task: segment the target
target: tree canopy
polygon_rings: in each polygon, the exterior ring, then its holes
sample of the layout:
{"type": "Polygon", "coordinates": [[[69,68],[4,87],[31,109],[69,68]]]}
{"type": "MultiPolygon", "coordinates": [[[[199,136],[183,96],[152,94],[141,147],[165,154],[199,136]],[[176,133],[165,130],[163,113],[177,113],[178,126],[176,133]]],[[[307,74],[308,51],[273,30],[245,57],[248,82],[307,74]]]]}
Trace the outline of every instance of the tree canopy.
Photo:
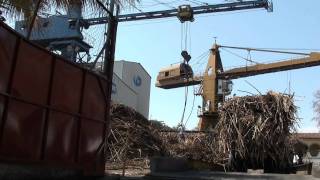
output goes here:
{"type": "MultiPolygon", "coordinates": [[[[72,5],[76,4],[81,6],[84,9],[90,9],[94,11],[98,11],[103,12],[103,10],[99,5],[96,0],[40,0],[41,1],[39,11],[42,12],[51,12],[49,11],[56,8],[67,9],[72,5]]],[[[21,15],[26,18],[33,16],[33,12],[36,8],[35,7],[39,0],[4,0],[0,0],[0,6],[5,7],[5,8],[8,12],[9,13],[15,17],[21,15]]],[[[134,5],[134,3],[141,1],[139,0],[116,0],[116,3],[120,5],[121,7],[125,8],[134,5]]],[[[108,4],[109,0],[99,0],[104,4],[108,4]]]]}

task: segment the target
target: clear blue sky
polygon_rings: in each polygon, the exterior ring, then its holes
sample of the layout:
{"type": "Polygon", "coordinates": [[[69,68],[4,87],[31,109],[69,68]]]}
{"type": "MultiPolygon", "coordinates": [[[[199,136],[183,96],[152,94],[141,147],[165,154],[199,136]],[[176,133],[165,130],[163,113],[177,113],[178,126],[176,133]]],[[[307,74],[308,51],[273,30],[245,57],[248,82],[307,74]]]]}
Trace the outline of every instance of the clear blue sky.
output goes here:
{"type": "MultiPolygon", "coordinates": [[[[207,58],[199,60],[197,57],[210,49],[214,43],[214,37],[217,37],[218,44],[237,46],[264,48],[295,48],[320,49],[320,14],[319,10],[320,0],[297,1],[287,0],[274,0],[274,13],[268,13],[265,9],[200,15],[196,16],[194,21],[191,25],[191,46],[188,50],[193,58],[190,63],[195,64],[194,71],[201,72],[206,64],[207,58]]],[[[136,61],[142,64],[152,77],[150,108],[150,118],[162,121],[171,126],[176,126],[180,121],[182,114],[184,102],[184,88],[168,90],[159,89],[154,86],[159,69],[181,60],[180,54],[181,50],[181,24],[177,18],[169,18],[165,19],[119,23],[116,56],[116,60],[136,61]]],[[[288,92],[289,84],[296,97],[296,105],[299,106],[300,131],[309,132],[319,131],[312,119],[314,115],[312,107],[313,96],[316,90],[320,88],[320,67],[314,67],[305,69],[269,74],[234,80],[234,89],[232,94],[247,95],[239,90],[257,93],[246,81],[250,82],[260,91],[264,93],[270,90],[281,92],[288,92]]],[[[103,45],[103,26],[95,26],[90,28],[90,34],[96,39],[95,48],[91,53],[95,54],[103,45]]],[[[244,61],[221,50],[222,60],[225,67],[245,65],[244,61]]],[[[251,53],[252,59],[263,62],[293,57],[273,54],[251,53]]],[[[142,6],[136,6],[144,11],[166,9],[171,8],[162,5],[154,7],[155,1],[151,0],[142,0],[142,6]]],[[[196,127],[198,120],[196,107],[201,104],[201,97],[196,97],[195,106],[187,125],[189,129],[196,127]]],[[[186,116],[188,116],[191,110],[194,89],[190,86],[186,116]]],[[[223,0],[205,1],[213,4],[224,2],[223,0]]],[[[246,57],[248,52],[233,51],[246,57]]],[[[9,17],[9,23],[13,26],[13,21],[9,17]]],[[[179,0],[174,6],[184,1],[179,0]]],[[[90,12],[91,16],[96,14],[90,12]]]]}
{"type": "MultiPolygon", "coordinates": [[[[283,0],[274,0],[274,13],[269,13],[264,10],[254,10],[234,13],[234,12],[197,16],[191,26],[191,49],[190,53],[192,57],[196,57],[209,50],[214,42],[214,37],[218,37],[218,43],[228,45],[249,47],[286,48],[297,48],[320,49],[320,14],[319,9],[320,5],[320,1],[316,0],[301,1],[283,0]]],[[[168,90],[159,89],[154,86],[159,69],[181,60],[180,56],[181,26],[180,22],[175,18],[167,18],[169,19],[120,23],[119,27],[117,43],[116,59],[121,59],[139,62],[145,67],[152,77],[150,109],[150,114],[151,118],[163,121],[171,126],[176,126],[181,118],[184,101],[184,88],[168,90]]],[[[266,92],[270,90],[282,92],[288,91],[290,81],[291,87],[291,91],[295,93],[296,97],[296,105],[299,106],[299,117],[302,118],[300,124],[300,131],[309,132],[317,131],[316,123],[312,121],[314,115],[312,107],[313,95],[317,89],[320,89],[320,81],[318,78],[320,74],[320,67],[312,67],[314,68],[303,69],[257,76],[235,80],[233,93],[240,95],[247,95],[237,90],[242,90],[255,93],[257,92],[244,81],[247,81],[251,83],[262,92],[266,92]]],[[[221,51],[223,64],[227,67],[230,66],[245,65],[244,61],[221,51]]],[[[252,53],[252,58],[264,62],[280,59],[285,57],[274,54],[262,54],[252,53]]],[[[188,129],[196,127],[198,120],[196,113],[197,106],[201,104],[201,98],[196,96],[195,107],[191,117],[187,125],[188,129]]],[[[189,95],[189,99],[186,112],[186,117],[191,110],[193,94],[191,86],[189,95]]],[[[243,52],[242,55],[247,57],[247,52],[243,52]]]]}

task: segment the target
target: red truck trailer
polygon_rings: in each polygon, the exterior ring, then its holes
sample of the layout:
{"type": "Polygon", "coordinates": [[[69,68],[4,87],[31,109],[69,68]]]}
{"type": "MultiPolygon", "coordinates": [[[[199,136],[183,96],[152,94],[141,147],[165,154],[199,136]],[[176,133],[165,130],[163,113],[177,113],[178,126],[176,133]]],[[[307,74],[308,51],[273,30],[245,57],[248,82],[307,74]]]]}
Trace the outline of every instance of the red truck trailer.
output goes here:
{"type": "Polygon", "coordinates": [[[108,88],[107,84],[108,78],[91,71],[46,50],[25,39],[4,23],[0,21],[0,163],[7,163],[27,166],[31,165],[81,170],[88,174],[104,174],[105,160],[105,144],[107,135],[109,131],[109,113],[110,101],[107,97],[108,88]]]}

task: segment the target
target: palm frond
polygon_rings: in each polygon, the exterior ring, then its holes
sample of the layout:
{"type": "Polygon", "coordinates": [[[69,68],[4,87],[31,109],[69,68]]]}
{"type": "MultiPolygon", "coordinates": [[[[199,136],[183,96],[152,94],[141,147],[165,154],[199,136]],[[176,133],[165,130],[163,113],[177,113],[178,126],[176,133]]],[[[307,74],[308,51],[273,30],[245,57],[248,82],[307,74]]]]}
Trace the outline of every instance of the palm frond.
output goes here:
{"type": "MultiPolygon", "coordinates": [[[[100,7],[96,0],[41,0],[41,4],[39,10],[39,12],[50,12],[51,10],[58,9],[62,9],[67,10],[72,6],[76,5],[81,7],[84,11],[88,10],[98,12],[104,13],[104,11],[102,7],[100,7]]],[[[21,16],[25,19],[31,18],[33,14],[35,9],[35,4],[37,4],[38,0],[0,0],[0,5],[6,7],[8,13],[13,17],[21,17],[21,16]]],[[[116,3],[122,8],[127,8],[136,4],[134,3],[138,3],[141,1],[139,0],[116,0],[116,3]]],[[[101,2],[107,6],[110,0],[100,0],[101,2]]]]}

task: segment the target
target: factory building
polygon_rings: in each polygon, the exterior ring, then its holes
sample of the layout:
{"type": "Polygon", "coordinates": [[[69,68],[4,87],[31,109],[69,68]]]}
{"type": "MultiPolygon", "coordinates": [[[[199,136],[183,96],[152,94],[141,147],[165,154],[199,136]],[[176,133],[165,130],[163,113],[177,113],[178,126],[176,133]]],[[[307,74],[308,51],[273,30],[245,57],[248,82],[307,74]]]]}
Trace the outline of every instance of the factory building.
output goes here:
{"type": "Polygon", "coordinates": [[[114,68],[113,84],[112,95],[112,101],[115,103],[120,103],[128,106],[134,109],[148,119],[149,113],[150,91],[151,81],[151,77],[148,73],[143,67],[140,63],[132,62],[122,60],[120,61],[115,61],[114,68]]]}
{"type": "Polygon", "coordinates": [[[297,136],[300,142],[304,144],[306,152],[304,152],[303,157],[304,162],[311,162],[315,165],[319,166],[320,164],[320,133],[298,133],[297,136]]]}

